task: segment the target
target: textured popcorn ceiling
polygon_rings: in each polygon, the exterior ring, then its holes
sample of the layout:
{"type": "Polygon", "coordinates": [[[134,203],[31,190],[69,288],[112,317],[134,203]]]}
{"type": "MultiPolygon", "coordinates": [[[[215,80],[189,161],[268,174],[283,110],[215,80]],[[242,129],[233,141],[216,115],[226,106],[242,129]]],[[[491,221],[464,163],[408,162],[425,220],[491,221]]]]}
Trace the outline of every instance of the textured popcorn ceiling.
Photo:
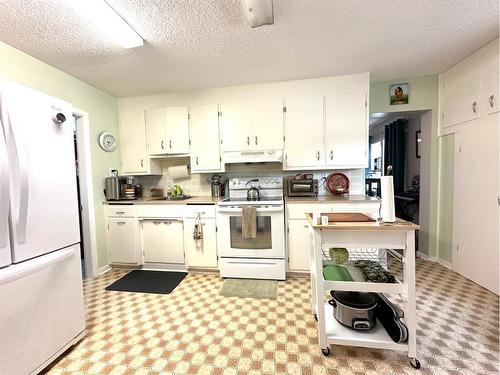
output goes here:
{"type": "Polygon", "coordinates": [[[499,0],[274,0],[275,25],[251,29],[242,0],[107,0],[145,40],[145,46],[127,51],[106,37],[86,8],[84,0],[0,0],[0,39],[5,42],[104,90],[118,96],[138,95],[260,82],[314,77],[368,71],[373,72],[373,79],[388,79],[438,73],[498,35],[499,0]]]}

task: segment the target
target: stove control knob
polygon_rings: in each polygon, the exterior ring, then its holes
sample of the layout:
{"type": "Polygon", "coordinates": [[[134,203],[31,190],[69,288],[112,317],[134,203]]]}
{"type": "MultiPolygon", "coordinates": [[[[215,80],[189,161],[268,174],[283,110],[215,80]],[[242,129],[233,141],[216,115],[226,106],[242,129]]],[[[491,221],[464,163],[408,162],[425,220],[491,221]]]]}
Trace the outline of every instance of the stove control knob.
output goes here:
{"type": "Polygon", "coordinates": [[[233,185],[236,185],[237,183],[236,179],[235,181],[234,179],[232,182],[233,185]]]}

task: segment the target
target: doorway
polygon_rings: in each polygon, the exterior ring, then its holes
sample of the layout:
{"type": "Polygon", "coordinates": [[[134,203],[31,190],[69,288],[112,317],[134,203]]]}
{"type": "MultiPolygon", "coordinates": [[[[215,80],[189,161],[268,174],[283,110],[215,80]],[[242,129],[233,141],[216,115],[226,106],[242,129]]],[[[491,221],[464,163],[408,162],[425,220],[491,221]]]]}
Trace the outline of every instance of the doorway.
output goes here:
{"type": "Polygon", "coordinates": [[[366,195],[380,197],[380,177],[387,174],[387,167],[391,165],[394,184],[396,216],[402,219],[413,222],[421,226],[417,239],[416,247],[420,252],[428,253],[430,188],[430,152],[431,130],[431,111],[401,111],[403,112],[375,113],[370,113],[369,142],[369,166],[366,171],[366,195]]]}
{"type": "Polygon", "coordinates": [[[81,246],[82,272],[84,277],[93,277],[98,276],[95,223],[94,200],[92,171],[91,165],[89,115],[85,112],[73,108],[74,127],[75,156],[75,161],[77,169],[77,183],[79,210],[81,246]]]}

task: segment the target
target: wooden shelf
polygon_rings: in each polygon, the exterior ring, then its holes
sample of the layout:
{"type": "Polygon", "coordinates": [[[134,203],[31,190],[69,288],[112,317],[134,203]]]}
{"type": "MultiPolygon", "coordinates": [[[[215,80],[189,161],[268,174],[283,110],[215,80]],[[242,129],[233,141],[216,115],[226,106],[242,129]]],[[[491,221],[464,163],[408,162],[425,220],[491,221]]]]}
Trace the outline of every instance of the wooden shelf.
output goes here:
{"type": "Polygon", "coordinates": [[[408,343],[396,343],[390,338],[385,329],[378,320],[375,327],[368,331],[358,331],[344,326],[337,321],[333,316],[333,307],[328,304],[325,304],[325,321],[327,341],[330,344],[362,347],[384,349],[393,350],[408,351],[408,343]]]}

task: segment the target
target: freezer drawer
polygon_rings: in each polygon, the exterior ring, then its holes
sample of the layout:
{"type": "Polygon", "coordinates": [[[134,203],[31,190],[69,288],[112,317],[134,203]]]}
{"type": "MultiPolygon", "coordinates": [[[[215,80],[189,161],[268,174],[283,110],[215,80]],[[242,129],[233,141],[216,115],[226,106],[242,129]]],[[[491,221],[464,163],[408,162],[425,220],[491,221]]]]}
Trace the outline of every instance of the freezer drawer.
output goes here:
{"type": "Polygon", "coordinates": [[[284,259],[262,259],[240,258],[219,258],[219,264],[220,276],[230,278],[245,278],[260,279],[281,280],[285,280],[285,263],[284,259]]]}
{"type": "Polygon", "coordinates": [[[85,329],[85,322],[82,280],[79,255],[79,246],[73,246],[0,270],[0,374],[29,374],[38,371],[64,349],[68,347],[85,329]]]}

